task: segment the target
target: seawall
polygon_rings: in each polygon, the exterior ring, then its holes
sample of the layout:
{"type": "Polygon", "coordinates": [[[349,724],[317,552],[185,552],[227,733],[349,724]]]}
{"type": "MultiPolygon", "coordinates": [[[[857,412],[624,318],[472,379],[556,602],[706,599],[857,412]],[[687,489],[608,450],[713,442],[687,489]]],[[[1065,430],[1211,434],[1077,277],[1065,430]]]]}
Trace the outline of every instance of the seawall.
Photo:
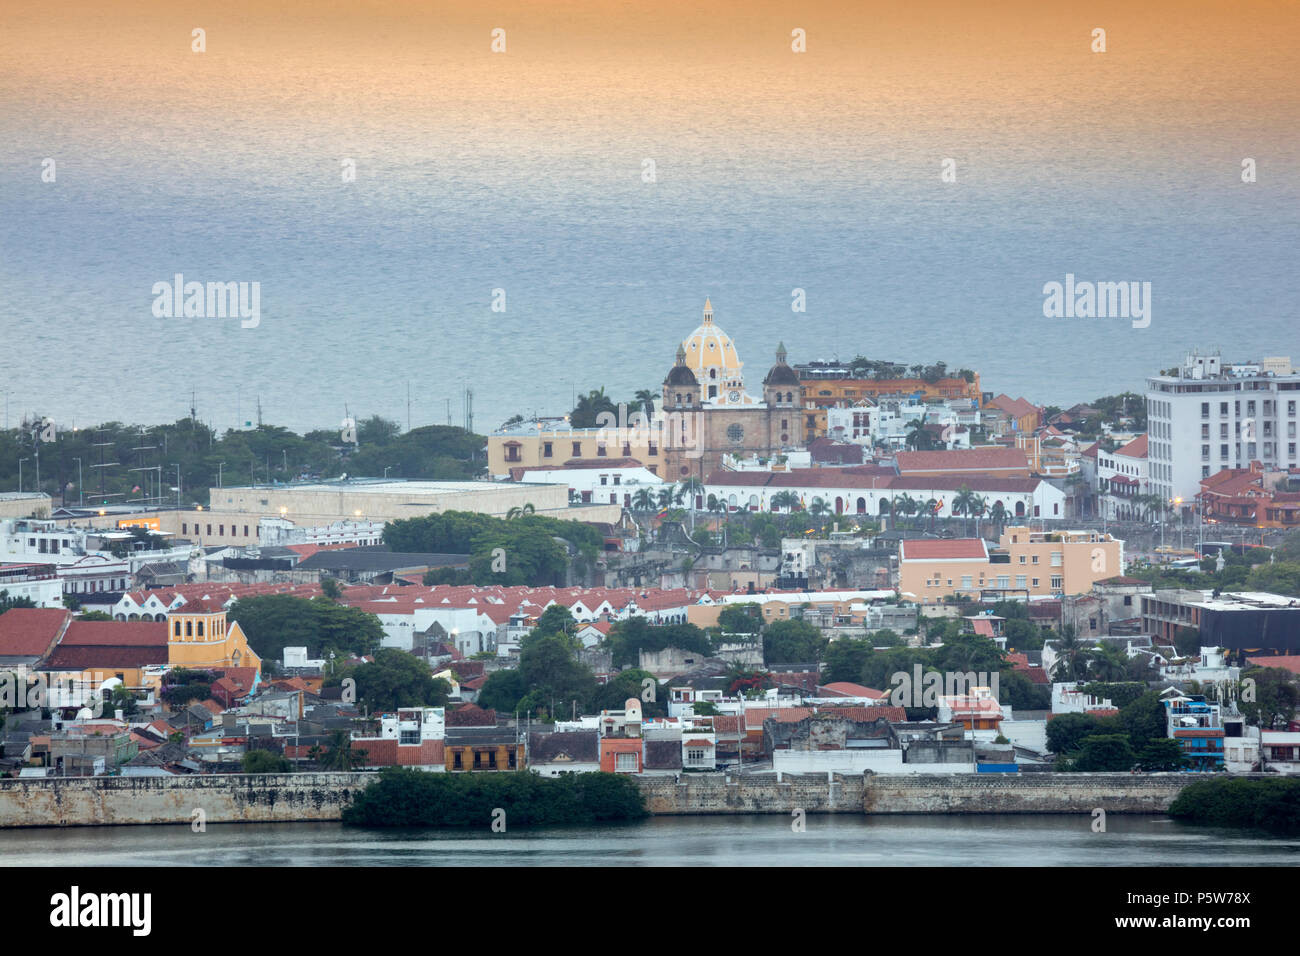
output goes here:
{"type": "MultiPolygon", "coordinates": [[[[798,808],[808,813],[897,814],[1087,813],[1100,806],[1109,813],[1162,814],[1182,789],[1198,776],[1183,774],[1032,774],[832,775],[756,775],[690,774],[634,778],[645,794],[647,806],[655,815],[787,814],[798,808]]],[[[306,774],[193,776],[134,778],[110,777],[0,780],[0,827],[23,827],[136,824],[327,821],[338,820],[357,792],[375,777],[368,773],[310,773],[306,774]]]]}
{"type": "Polygon", "coordinates": [[[20,827],[172,823],[277,822],[340,820],[342,810],[375,775],[362,773],[308,773],[304,774],[228,775],[205,775],[162,777],[98,777],[0,780],[0,827],[20,827]]]}

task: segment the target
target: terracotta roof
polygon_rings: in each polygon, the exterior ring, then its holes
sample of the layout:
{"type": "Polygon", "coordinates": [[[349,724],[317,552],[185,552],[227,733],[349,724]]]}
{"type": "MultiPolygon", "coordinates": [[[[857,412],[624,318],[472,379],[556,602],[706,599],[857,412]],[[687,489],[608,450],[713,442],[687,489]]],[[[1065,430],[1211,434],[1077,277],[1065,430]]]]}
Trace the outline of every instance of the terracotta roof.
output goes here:
{"type": "Polygon", "coordinates": [[[1116,450],[1114,454],[1132,458],[1146,458],[1148,454],[1148,435],[1144,433],[1116,450]]]}
{"type": "Polygon", "coordinates": [[[13,608],[0,616],[0,656],[41,657],[49,652],[72,614],[64,608],[13,608]]]}
{"type": "Polygon", "coordinates": [[[69,624],[60,644],[61,648],[73,646],[160,646],[165,648],[167,644],[167,624],[163,622],[74,621],[69,624]]]}
{"type": "Polygon", "coordinates": [[[902,560],[943,560],[966,559],[987,559],[988,554],[984,539],[905,539],[901,541],[901,551],[900,556],[902,560]]]}
{"type": "Polygon", "coordinates": [[[1281,655],[1269,657],[1247,657],[1247,663],[1253,666],[1269,668],[1279,668],[1287,670],[1295,674],[1300,674],[1300,655],[1281,655]]]}
{"type": "Polygon", "coordinates": [[[58,647],[40,669],[48,671],[78,671],[100,669],[134,668],[168,663],[168,649],[165,643],[157,645],[82,645],[58,647]]]}
{"type": "Polygon", "coordinates": [[[899,452],[896,457],[900,474],[905,475],[909,472],[932,471],[947,471],[951,472],[968,471],[1013,470],[1028,471],[1028,459],[1021,449],[990,446],[966,449],[899,452]]]}
{"type": "Polygon", "coordinates": [[[496,726],[496,714],[494,710],[481,708],[473,704],[468,704],[455,710],[446,712],[445,717],[445,727],[473,727],[496,726]]]}
{"type": "Polygon", "coordinates": [[[1039,408],[1023,398],[1013,398],[1005,394],[1000,394],[983,406],[987,408],[992,407],[1000,409],[1018,419],[1038,412],[1039,408]]]}

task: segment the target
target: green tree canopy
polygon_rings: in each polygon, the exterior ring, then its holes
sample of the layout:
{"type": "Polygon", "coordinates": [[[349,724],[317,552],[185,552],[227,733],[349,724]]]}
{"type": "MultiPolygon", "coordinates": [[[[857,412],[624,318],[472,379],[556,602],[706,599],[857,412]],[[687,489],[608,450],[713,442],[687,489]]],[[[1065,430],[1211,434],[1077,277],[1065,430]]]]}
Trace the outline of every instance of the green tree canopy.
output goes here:
{"type": "Polygon", "coordinates": [[[372,712],[390,712],[402,707],[445,706],[452,686],[444,679],[433,677],[431,668],[422,660],[404,651],[393,648],[382,648],[375,653],[374,661],[346,667],[326,682],[326,686],[338,686],[344,679],[354,679],[357,703],[372,712]]]}
{"type": "Polygon", "coordinates": [[[780,663],[815,663],[821,661],[827,646],[827,640],[818,628],[802,620],[779,620],[768,623],[763,629],[764,662],[769,665],[780,663]]]}
{"type": "Polygon", "coordinates": [[[330,650],[343,654],[367,655],[373,652],[379,645],[383,635],[382,627],[377,617],[360,609],[338,604],[324,597],[308,599],[282,594],[242,597],[232,605],[228,613],[229,620],[237,622],[247,637],[251,648],[261,657],[268,660],[280,660],[285,646],[307,646],[309,656],[323,655],[330,650]]]}

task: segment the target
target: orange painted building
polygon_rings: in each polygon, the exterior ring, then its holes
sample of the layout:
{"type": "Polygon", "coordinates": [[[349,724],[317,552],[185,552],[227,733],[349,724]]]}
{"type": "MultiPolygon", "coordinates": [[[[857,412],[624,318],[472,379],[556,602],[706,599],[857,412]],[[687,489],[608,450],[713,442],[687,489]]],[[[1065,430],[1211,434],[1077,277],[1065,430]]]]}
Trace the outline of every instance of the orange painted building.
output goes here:
{"type": "Polygon", "coordinates": [[[980,380],[977,372],[971,383],[960,377],[951,377],[929,382],[919,378],[885,379],[802,379],[801,384],[805,417],[805,437],[809,440],[827,435],[826,408],[849,407],[864,398],[875,400],[882,396],[919,396],[923,399],[970,399],[978,403],[981,398],[980,380]]]}
{"type": "Polygon", "coordinates": [[[978,600],[982,597],[1046,597],[1090,592],[1093,583],[1123,572],[1123,542],[1096,531],[1035,531],[1025,526],[1005,528],[996,550],[990,552],[982,539],[903,540],[900,552],[900,592],[928,605],[959,595],[978,600]]]}

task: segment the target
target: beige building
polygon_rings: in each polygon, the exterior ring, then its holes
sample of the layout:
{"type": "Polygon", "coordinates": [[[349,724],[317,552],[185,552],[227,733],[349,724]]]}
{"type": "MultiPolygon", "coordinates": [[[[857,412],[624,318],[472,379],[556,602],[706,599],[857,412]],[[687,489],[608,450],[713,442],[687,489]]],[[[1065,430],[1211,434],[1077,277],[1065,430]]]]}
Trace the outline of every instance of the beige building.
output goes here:
{"type": "MultiPolygon", "coordinates": [[[[210,488],[210,507],[153,512],[140,516],[157,523],[154,529],[208,546],[223,545],[257,546],[259,540],[258,525],[261,518],[285,518],[299,527],[317,527],[343,521],[387,521],[449,511],[465,511],[505,518],[511,509],[531,505],[536,513],[567,520],[616,523],[623,513],[619,504],[569,506],[567,485],[518,482],[474,481],[460,482],[362,479],[267,486],[210,488]]],[[[115,526],[128,516],[112,514],[83,522],[93,526],[115,526]]]]}
{"type": "Polygon", "coordinates": [[[571,460],[592,461],[634,459],[652,473],[663,477],[663,457],[657,430],[637,418],[620,427],[600,428],[571,428],[565,419],[534,420],[502,428],[488,437],[488,473],[496,478],[508,476],[512,469],[549,466],[558,469],[571,460]]]}
{"type": "Polygon", "coordinates": [[[0,494],[0,519],[48,516],[51,512],[51,499],[48,494],[31,492],[5,492],[0,494]]]}
{"type": "Polygon", "coordinates": [[[743,367],[732,339],[715,324],[711,303],[706,301],[701,325],[678,345],[675,363],[666,376],[653,421],[647,421],[637,412],[604,428],[571,429],[565,419],[534,420],[505,427],[488,436],[489,475],[504,476],[513,468],[544,465],[559,466],[572,459],[631,458],[667,482],[680,482],[693,478],[703,482],[727,456],[773,458],[804,445],[803,391],[798,376],[787,363],[784,345],[777,348],[776,361],[762,380],[760,393],[747,392],[743,367]]]}
{"type": "Polygon", "coordinates": [[[982,539],[903,540],[900,550],[900,592],[924,604],[937,603],[958,594],[974,600],[1021,599],[1081,594],[1090,591],[1094,583],[1123,573],[1123,542],[1096,531],[1036,531],[1022,526],[1005,528],[997,548],[990,550],[982,539]]]}

